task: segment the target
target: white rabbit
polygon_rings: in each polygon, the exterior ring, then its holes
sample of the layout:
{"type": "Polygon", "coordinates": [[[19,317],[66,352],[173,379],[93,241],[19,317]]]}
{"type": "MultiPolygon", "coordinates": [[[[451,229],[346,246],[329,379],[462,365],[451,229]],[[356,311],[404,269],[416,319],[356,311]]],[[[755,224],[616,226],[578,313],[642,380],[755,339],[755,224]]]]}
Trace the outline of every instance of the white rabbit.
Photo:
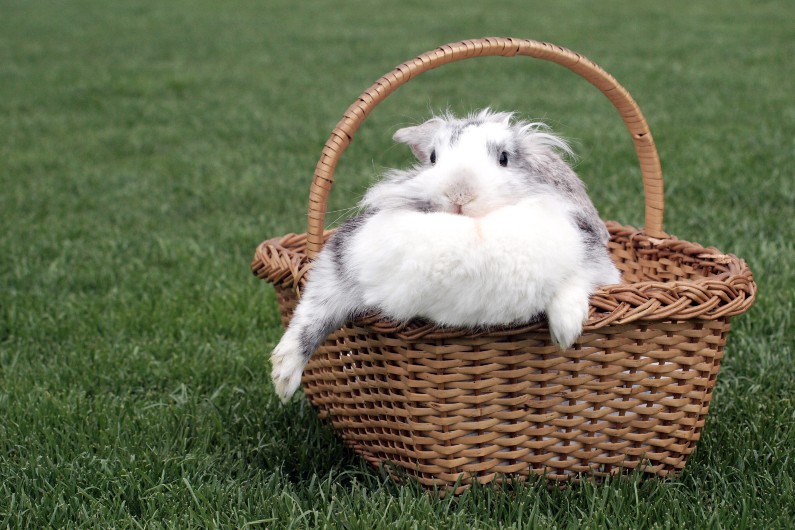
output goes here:
{"type": "Polygon", "coordinates": [[[514,122],[512,114],[485,110],[461,120],[448,114],[396,132],[393,139],[409,145],[420,162],[409,170],[392,170],[367,192],[362,202],[363,213],[340,226],[317,257],[288,329],[272,354],[272,376],[277,394],[285,402],[297,390],[306,361],[330,333],[355,316],[375,310],[399,322],[420,316],[441,325],[473,328],[527,322],[545,313],[553,340],[565,349],[576,340],[587,317],[589,297],[598,286],[620,282],[620,276],[607,251],[608,232],[579,179],[557,152],[570,153],[569,145],[537,123],[514,122]]]}

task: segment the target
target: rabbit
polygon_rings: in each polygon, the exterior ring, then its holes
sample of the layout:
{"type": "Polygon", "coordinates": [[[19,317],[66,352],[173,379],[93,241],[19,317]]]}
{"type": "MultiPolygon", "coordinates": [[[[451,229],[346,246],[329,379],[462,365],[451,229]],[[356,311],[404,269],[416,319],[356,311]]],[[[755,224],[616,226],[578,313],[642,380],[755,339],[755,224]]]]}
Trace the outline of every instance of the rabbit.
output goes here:
{"type": "Polygon", "coordinates": [[[328,335],[352,318],[375,310],[397,322],[422,317],[442,326],[480,328],[521,323],[546,315],[552,339],[564,349],[574,344],[588,315],[590,295],[600,286],[620,282],[620,275],[607,250],[609,234],[579,179],[563,158],[573,153],[568,144],[542,124],[517,121],[512,113],[499,113],[487,109],[460,119],[450,114],[436,116],[422,124],[399,129],[392,139],[409,146],[419,162],[408,170],[391,170],[367,191],[360,204],[362,212],[338,227],[316,258],[288,328],[272,354],[272,377],[277,395],[285,403],[298,388],[306,362],[328,335]]]}

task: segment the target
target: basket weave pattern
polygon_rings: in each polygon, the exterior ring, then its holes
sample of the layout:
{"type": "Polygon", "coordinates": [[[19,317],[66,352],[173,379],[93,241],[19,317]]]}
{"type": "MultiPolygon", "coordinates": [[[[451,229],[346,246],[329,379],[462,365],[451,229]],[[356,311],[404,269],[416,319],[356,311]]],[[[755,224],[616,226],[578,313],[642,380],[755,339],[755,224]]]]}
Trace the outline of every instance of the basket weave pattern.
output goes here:
{"type": "MultiPolygon", "coordinates": [[[[390,460],[429,486],[454,484],[463,472],[460,489],[475,480],[486,483],[504,474],[524,476],[532,472],[563,480],[585,473],[601,476],[636,468],[662,476],[683,468],[704,424],[729,328],[729,317],[746,311],[756,290],[748,267],[738,258],[675,239],[656,240],[628,227],[609,222],[612,256],[627,283],[601,289],[592,297],[591,310],[584,333],[573,348],[563,351],[551,342],[545,321],[519,327],[479,331],[439,328],[427,322],[394,323],[371,316],[350,324],[334,333],[312,358],[303,376],[304,392],[353,449],[375,465],[390,460]]],[[[254,273],[275,285],[284,324],[288,324],[307,271],[304,235],[291,235],[260,244],[254,262],[254,273]]]]}
{"type": "MultiPolygon", "coordinates": [[[[473,49],[492,55],[526,54],[546,59],[553,49],[571,64],[588,66],[582,74],[611,98],[633,134],[645,184],[647,228],[641,231],[609,221],[611,256],[622,274],[622,284],[603,287],[592,296],[589,318],[575,346],[564,351],[551,341],[545,320],[518,326],[484,330],[446,329],[418,320],[398,324],[370,314],[333,333],[310,360],[303,377],[304,391],[323,418],[328,417],[347,444],[375,466],[388,460],[426,485],[453,488],[456,494],[472,483],[539,474],[555,479],[614,475],[635,467],[662,477],[682,469],[699,438],[707,414],[732,316],[742,314],[753,302],[757,289],[747,265],[740,258],[668,236],[662,230],[662,181],[653,141],[641,113],[624,89],[599,68],[574,53],[547,44],[509,39],[485,39],[448,45],[396,68],[411,78],[409,64],[426,69],[449,61],[445,53],[470,57],[473,49]],[[427,66],[425,57],[432,56],[434,64],[427,66]]],[[[378,88],[388,73],[351,106],[324,149],[310,194],[310,225],[307,234],[291,234],[263,242],[257,249],[251,270],[274,285],[284,325],[288,325],[314,256],[330,233],[321,228],[336,161],[359,125],[348,118],[349,113],[363,120],[369,110],[357,111],[378,88]]]]}

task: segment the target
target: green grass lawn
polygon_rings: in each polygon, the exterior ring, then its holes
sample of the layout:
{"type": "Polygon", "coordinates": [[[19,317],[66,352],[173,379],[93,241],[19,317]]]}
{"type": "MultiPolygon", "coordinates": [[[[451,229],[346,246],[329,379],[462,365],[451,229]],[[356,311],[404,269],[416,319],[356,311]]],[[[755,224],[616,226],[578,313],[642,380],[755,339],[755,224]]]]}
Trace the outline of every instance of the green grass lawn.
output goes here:
{"type": "MultiPolygon", "coordinates": [[[[0,526],[4,528],[381,528],[786,528],[795,521],[795,102],[795,2],[661,2],[421,2],[155,1],[133,2],[0,0],[0,526]],[[490,35],[526,37],[555,42],[581,52],[615,75],[634,95],[652,126],[666,177],[666,229],[679,237],[738,254],[748,260],[761,289],[754,308],[734,321],[709,420],[698,449],[680,478],[663,481],[624,480],[557,491],[536,482],[499,491],[476,487],[459,498],[435,499],[413,484],[400,487],[350,453],[302,398],[280,407],[270,385],[267,355],[281,334],[273,292],[248,272],[255,247],[262,239],[304,230],[308,185],[322,144],[346,107],[375,79],[399,63],[445,42],[490,35]]],[[[340,165],[330,207],[332,221],[355,202],[382,167],[409,163],[407,150],[391,146],[393,130],[446,107],[461,112],[487,106],[545,120],[577,144],[579,171],[604,218],[642,225],[641,183],[628,134],[608,101],[591,86],[558,66],[527,59],[492,58],[449,65],[409,83],[370,116],[340,165]]]]}

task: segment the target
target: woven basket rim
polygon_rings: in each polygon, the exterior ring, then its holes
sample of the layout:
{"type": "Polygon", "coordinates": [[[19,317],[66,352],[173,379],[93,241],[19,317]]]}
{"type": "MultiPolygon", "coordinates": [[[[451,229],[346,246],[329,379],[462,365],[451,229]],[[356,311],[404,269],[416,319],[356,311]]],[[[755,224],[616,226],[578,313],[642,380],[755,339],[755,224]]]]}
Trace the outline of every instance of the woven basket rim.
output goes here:
{"type": "MultiPolygon", "coordinates": [[[[607,226],[613,239],[622,238],[630,242],[640,255],[644,250],[665,251],[673,257],[678,255],[697,258],[716,270],[701,277],[662,281],[650,280],[609,285],[600,288],[591,296],[589,316],[584,327],[586,332],[612,325],[626,324],[637,321],[684,320],[695,318],[710,320],[742,314],[753,304],[757,290],[751,271],[744,260],[732,254],[726,254],[714,247],[706,247],[670,236],[664,239],[654,238],[631,226],[607,220],[607,226]]],[[[293,288],[299,293],[311,268],[311,262],[306,253],[306,234],[291,234],[265,240],[257,248],[251,267],[254,275],[271,283],[293,288]]],[[[369,314],[355,320],[354,324],[382,333],[392,333],[407,339],[430,338],[474,337],[484,335],[513,335],[546,326],[546,321],[538,319],[515,325],[476,329],[443,327],[418,318],[407,322],[395,322],[377,314],[369,314]]],[[[332,234],[333,229],[324,233],[325,239],[332,234]]]]}

